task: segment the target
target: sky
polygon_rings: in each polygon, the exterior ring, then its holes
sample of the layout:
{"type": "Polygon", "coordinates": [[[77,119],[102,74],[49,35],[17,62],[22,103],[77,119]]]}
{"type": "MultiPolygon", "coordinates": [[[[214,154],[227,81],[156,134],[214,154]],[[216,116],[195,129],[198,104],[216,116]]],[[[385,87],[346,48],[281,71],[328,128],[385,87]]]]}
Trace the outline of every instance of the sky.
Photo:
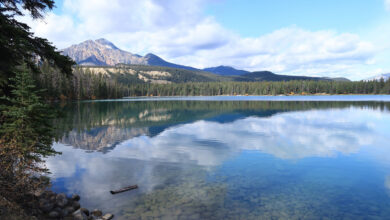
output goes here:
{"type": "Polygon", "coordinates": [[[170,62],[201,68],[224,65],[251,71],[269,70],[278,74],[338,77],[346,77],[352,80],[366,79],[376,75],[390,72],[390,0],[234,0],[109,0],[58,0],[54,10],[47,12],[44,19],[34,20],[27,16],[19,18],[31,27],[36,36],[48,38],[59,50],[90,39],[105,38],[123,50],[142,55],[153,53],[170,62]]]}

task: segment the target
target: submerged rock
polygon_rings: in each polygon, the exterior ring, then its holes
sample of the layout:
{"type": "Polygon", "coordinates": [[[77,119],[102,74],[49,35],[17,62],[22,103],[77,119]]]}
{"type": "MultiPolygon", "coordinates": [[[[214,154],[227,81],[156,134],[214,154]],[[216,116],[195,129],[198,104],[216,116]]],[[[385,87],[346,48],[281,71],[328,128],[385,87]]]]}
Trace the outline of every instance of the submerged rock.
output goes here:
{"type": "Polygon", "coordinates": [[[65,208],[66,209],[61,210],[61,216],[64,217],[68,215],[69,215],[70,212],[65,208]]]}
{"type": "Polygon", "coordinates": [[[68,204],[68,200],[65,194],[63,193],[61,193],[57,195],[56,198],[56,205],[59,207],[64,207],[68,204]]]}
{"type": "Polygon", "coordinates": [[[88,216],[90,215],[89,210],[85,208],[80,208],[80,210],[88,216]]]}
{"type": "Polygon", "coordinates": [[[77,194],[73,194],[71,197],[71,199],[75,201],[79,201],[80,200],[80,196],[77,194]]]}
{"type": "Polygon", "coordinates": [[[72,205],[75,210],[79,209],[80,207],[80,203],[76,201],[74,201],[72,205]]]}
{"type": "Polygon", "coordinates": [[[104,220],[110,220],[115,216],[112,214],[108,213],[106,214],[101,218],[104,220]]]}
{"type": "Polygon", "coordinates": [[[56,211],[52,211],[49,213],[49,217],[55,219],[59,218],[60,217],[60,213],[56,211]]]}
{"type": "Polygon", "coordinates": [[[65,210],[69,213],[72,213],[76,210],[71,206],[69,206],[64,209],[65,210]]]}
{"type": "Polygon", "coordinates": [[[72,215],[74,219],[75,220],[88,220],[88,218],[84,212],[83,212],[79,209],[75,211],[72,215]]]}
{"type": "Polygon", "coordinates": [[[58,212],[60,215],[62,212],[62,208],[58,207],[55,207],[52,211],[58,212]]]}
{"type": "Polygon", "coordinates": [[[51,211],[53,209],[54,205],[54,204],[49,201],[45,200],[46,199],[41,199],[39,202],[39,207],[42,211],[47,213],[51,211]]]}
{"type": "Polygon", "coordinates": [[[102,211],[98,209],[94,209],[91,213],[93,216],[97,217],[101,217],[102,215],[102,211]]]}
{"type": "Polygon", "coordinates": [[[51,191],[44,191],[41,195],[42,198],[44,198],[48,199],[53,196],[55,196],[55,193],[51,191]]]}
{"type": "Polygon", "coordinates": [[[108,213],[103,216],[102,211],[98,209],[94,209],[91,213],[87,208],[81,208],[79,201],[80,200],[80,196],[74,193],[71,197],[67,197],[65,193],[61,193],[57,194],[51,191],[43,191],[34,196],[39,199],[37,205],[31,204],[36,207],[31,211],[40,219],[52,219],[75,220],[110,220],[114,218],[113,214],[108,213]]]}

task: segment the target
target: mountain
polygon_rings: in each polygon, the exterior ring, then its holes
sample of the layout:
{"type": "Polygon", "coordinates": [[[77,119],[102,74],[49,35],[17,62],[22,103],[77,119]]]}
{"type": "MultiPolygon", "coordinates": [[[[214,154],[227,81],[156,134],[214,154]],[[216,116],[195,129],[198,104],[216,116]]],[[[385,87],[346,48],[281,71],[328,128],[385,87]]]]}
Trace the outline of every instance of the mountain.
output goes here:
{"type": "Polygon", "coordinates": [[[148,65],[155,66],[160,66],[167,67],[178,68],[190,70],[199,70],[197,69],[192,67],[181,65],[176,64],[168,62],[157,56],[153,54],[149,53],[143,57],[148,65]]]}
{"type": "Polygon", "coordinates": [[[211,67],[202,69],[204,70],[204,71],[213,73],[224,76],[230,75],[228,76],[242,75],[250,73],[250,72],[243,70],[238,70],[232,67],[228,66],[218,66],[216,67],[211,67]]]}
{"type": "Polygon", "coordinates": [[[166,61],[159,57],[155,55],[150,53],[144,56],[142,56],[125,51],[122,50],[117,47],[111,42],[107,40],[102,38],[94,41],[90,40],[85,41],[79,44],[76,44],[62,50],[63,54],[68,56],[73,59],[76,63],[80,65],[95,66],[113,66],[117,64],[124,64],[145,65],[160,66],[193,70],[197,70],[196,68],[175,64],[166,61]]]}
{"type": "Polygon", "coordinates": [[[352,81],[344,77],[337,77],[333,78],[329,77],[321,77],[322,79],[327,80],[342,82],[349,82],[352,81]]]}
{"type": "Polygon", "coordinates": [[[118,73],[122,71],[129,73],[125,81],[134,82],[138,81],[159,83],[182,82],[195,82],[218,81],[277,81],[300,80],[321,80],[344,81],[349,81],[348,79],[340,78],[313,77],[280,75],[267,71],[250,72],[243,70],[239,70],[229,66],[221,66],[205,68],[201,70],[193,67],[176,64],[168,62],[156,55],[151,53],[142,56],[125,51],[120,49],[111,42],[103,38],[95,40],[89,40],[71,46],[62,50],[63,54],[68,56],[74,60],[77,64],[91,68],[98,66],[94,69],[98,72],[106,72],[107,68],[102,67],[106,66],[114,73],[118,73]]]}
{"type": "Polygon", "coordinates": [[[119,63],[134,64],[147,64],[145,60],[142,56],[125,51],[119,49],[112,43],[105,39],[99,39],[94,41],[90,40],[85,41],[79,44],[73,45],[67,48],[62,50],[63,54],[68,56],[74,60],[77,64],[84,65],[108,65],[112,66],[119,63]]]}
{"type": "Polygon", "coordinates": [[[378,81],[382,79],[384,79],[384,81],[386,81],[390,79],[390,73],[386,73],[388,74],[382,74],[372,77],[369,78],[364,81],[374,81],[374,80],[378,81]]]}
{"type": "Polygon", "coordinates": [[[260,71],[256,72],[252,72],[239,76],[235,77],[235,81],[281,81],[300,80],[323,80],[322,78],[316,77],[297,76],[281,75],[275,74],[269,71],[260,71]]]}
{"type": "Polygon", "coordinates": [[[101,61],[97,58],[95,57],[97,56],[93,55],[91,56],[86,59],[79,61],[78,64],[81,65],[87,66],[91,65],[102,66],[106,66],[107,64],[105,62],[101,61]]]}

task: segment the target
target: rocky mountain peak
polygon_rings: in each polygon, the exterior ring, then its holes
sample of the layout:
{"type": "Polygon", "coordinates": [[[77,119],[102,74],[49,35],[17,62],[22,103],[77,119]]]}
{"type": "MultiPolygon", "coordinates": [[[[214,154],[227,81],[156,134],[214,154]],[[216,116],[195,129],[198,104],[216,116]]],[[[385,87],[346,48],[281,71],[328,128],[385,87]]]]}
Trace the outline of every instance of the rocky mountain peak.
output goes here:
{"type": "Polygon", "coordinates": [[[120,50],[119,49],[118,47],[117,47],[111,42],[103,38],[101,38],[96,40],[95,41],[95,42],[103,45],[110,49],[120,50]]]}
{"type": "Polygon", "coordinates": [[[151,58],[158,57],[158,56],[152,53],[149,53],[145,55],[145,58],[151,58]]]}
{"type": "Polygon", "coordinates": [[[103,38],[95,40],[88,40],[81,43],[73,45],[63,50],[63,54],[68,56],[72,58],[77,64],[84,65],[108,65],[112,66],[119,63],[130,64],[145,64],[144,59],[140,56],[121,50],[117,47],[111,42],[103,38]]]}
{"type": "Polygon", "coordinates": [[[137,55],[120,49],[111,42],[103,38],[95,40],[88,40],[81,43],[73,45],[63,50],[63,54],[67,55],[73,59],[77,64],[82,65],[110,66],[114,66],[117,64],[126,64],[147,65],[160,66],[180,68],[187,69],[196,69],[194,68],[170,63],[166,61],[154,54],[150,53],[144,56],[137,55]]]}
{"type": "Polygon", "coordinates": [[[156,55],[151,53],[149,53],[145,55],[144,58],[144,59],[148,61],[155,62],[162,61],[162,59],[156,55]]]}

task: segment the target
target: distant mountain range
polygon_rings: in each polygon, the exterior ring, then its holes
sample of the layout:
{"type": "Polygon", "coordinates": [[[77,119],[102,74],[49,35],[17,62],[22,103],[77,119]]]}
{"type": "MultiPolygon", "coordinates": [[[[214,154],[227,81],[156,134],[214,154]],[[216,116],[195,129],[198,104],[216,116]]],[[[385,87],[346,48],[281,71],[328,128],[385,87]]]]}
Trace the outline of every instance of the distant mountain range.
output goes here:
{"type": "Polygon", "coordinates": [[[388,74],[382,74],[372,77],[371,77],[365,80],[367,81],[371,81],[375,80],[378,81],[382,79],[384,79],[384,81],[386,81],[390,79],[390,73],[386,73],[388,74]]]}
{"type": "Polygon", "coordinates": [[[224,76],[228,75],[231,76],[244,75],[250,73],[249,71],[242,70],[238,70],[232,67],[228,66],[216,66],[218,67],[213,67],[202,69],[205,71],[214,73],[220,75],[224,76]]]}
{"type": "MultiPolygon", "coordinates": [[[[175,72],[181,72],[180,79],[186,78],[185,82],[191,81],[212,81],[277,81],[300,80],[319,80],[342,81],[350,81],[345,78],[310,77],[304,76],[279,75],[268,71],[263,71],[251,72],[243,70],[239,70],[229,66],[221,66],[199,69],[193,67],[171,63],[166,61],[158,56],[150,53],[144,56],[142,56],[125,51],[118,48],[111,42],[102,38],[94,41],[90,39],[79,44],[73,45],[62,50],[63,54],[68,56],[74,60],[78,65],[91,67],[96,66],[104,67],[105,66],[114,66],[120,64],[125,64],[129,69],[133,64],[138,66],[134,69],[139,69],[139,65],[172,68],[167,71],[174,75],[174,69],[179,69],[175,72]],[[190,76],[197,76],[195,77],[191,80],[190,76]],[[180,70],[188,70],[187,72],[180,70]]],[[[147,71],[156,71],[156,68],[150,67],[147,71]]],[[[176,82],[175,80],[164,79],[165,81],[176,82]]],[[[142,79],[146,82],[149,78],[142,79]]],[[[182,80],[178,80],[177,82],[182,82],[182,80]]]]}

